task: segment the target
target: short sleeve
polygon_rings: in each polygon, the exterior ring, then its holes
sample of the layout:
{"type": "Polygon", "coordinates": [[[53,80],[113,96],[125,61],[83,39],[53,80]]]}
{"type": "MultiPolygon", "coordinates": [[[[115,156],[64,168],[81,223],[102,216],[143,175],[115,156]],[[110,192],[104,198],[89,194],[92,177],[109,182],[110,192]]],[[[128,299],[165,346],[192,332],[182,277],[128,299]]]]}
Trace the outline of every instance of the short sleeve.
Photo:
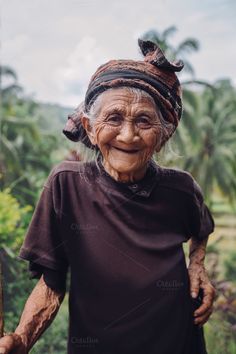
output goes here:
{"type": "Polygon", "coordinates": [[[31,279],[38,278],[38,279],[43,275],[44,280],[48,287],[49,287],[54,290],[64,292],[66,291],[66,281],[67,275],[66,271],[58,271],[50,269],[46,267],[44,267],[38,264],[33,262],[29,262],[29,269],[30,277],[31,279]]]}
{"type": "Polygon", "coordinates": [[[205,203],[202,191],[200,187],[195,180],[193,182],[193,198],[191,202],[191,206],[189,208],[189,229],[190,237],[193,237],[197,239],[202,240],[208,237],[214,230],[215,225],[214,220],[211,213],[209,209],[205,203]]]}
{"type": "Polygon", "coordinates": [[[42,191],[31,221],[26,234],[24,242],[20,250],[19,257],[28,261],[55,271],[65,273],[68,267],[68,263],[65,248],[65,242],[62,238],[60,232],[61,225],[60,224],[60,219],[58,215],[56,202],[58,198],[58,190],[59,186],[57,187],[53,177],[53,173],[51,173],[42,191]]]}

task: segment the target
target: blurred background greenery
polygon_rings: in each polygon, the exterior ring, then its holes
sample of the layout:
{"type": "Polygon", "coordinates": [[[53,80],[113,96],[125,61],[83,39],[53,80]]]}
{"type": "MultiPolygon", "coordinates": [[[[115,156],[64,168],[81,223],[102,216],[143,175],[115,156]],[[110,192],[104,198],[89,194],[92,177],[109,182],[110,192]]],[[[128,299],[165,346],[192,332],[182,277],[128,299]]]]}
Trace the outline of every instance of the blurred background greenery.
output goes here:
{"type": "MultiPolygon", "coordinates": [[[[211,278],[217,290],[217,298],[215,304],[215,311],[205,328],[207,345],[209,354],[236,354],[236,348],[236,223],[236,173],[236,90],[229,79],[218,80],[213,84],[197,80],[195,76],[194,69],[188,57],[189,53],[199,50],[199,42],[193,38],[187,38],[174,48],[170,43],[170,37],[176,34],[176,28],[172,26],[161,32],[150,30],[143,35],[143,39],[150,39],[158,43],[170,60],[181,58],[185,61],[185,71],[189,76],[189,80],[182,81],[184,108],[182,121],[172,140],[155,159],[162,165],[180,168],[189,171],[202,187],[206,201],[214,216],[216,224],[215,232],[210,237],[206,264],[211,278]]],[[[72,108],[51,104],[43,104],[25,95],[13,68],[1,65],[1,140],[0,163],[1,174],[0,211],[0,255],[4,273],[5,317],[5,331],[13,331],[16,326],[25,301],[36,281],[28,280],[27,265],[16,258],[44,182],[52,166],[64,159],[86,159],[91,157],[88,151],[81,145],[68,142],[62,135],[61,131],[72,108]]],[[[35,353],[66,353],[66,346],[68,315],[66,297],[57,318],[31,352],[35,353]]]]}

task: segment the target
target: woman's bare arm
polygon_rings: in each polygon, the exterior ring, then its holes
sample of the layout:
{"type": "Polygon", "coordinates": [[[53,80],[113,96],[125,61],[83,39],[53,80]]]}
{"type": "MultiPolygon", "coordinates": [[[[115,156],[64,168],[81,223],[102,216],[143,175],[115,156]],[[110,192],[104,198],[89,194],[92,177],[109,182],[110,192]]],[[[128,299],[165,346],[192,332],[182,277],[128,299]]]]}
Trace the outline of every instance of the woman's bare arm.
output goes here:
{"type": "Polygon", "coordinates": [[[198,295],[200,288],[203,290],[203,298],[201,306],[194,312],[195,320],[195,324],[203,325],[209,318],[213,310],[213,304],[215,296],[215,290],[210,281],[208,277],[207,272],[205,268],[204,263],[208,238],[202,240],[198,240],[192,237],[190,241],[189,255],[190,261],[188,269],[190,281],[190,286],[191,296],[195,299],[198,295]]]}
{"type": "Polygon", "coordinates": [[[0,341],[0,353],[23,354],[28,353],[29,351],[42,334],[52,322],[55,317],[64,298],[65,292],[57,292],[48,287],[44,281],[43,276],[42,276],[31,293],[25,305],[19,324],[14,333],[4,336],[0,341]]]}

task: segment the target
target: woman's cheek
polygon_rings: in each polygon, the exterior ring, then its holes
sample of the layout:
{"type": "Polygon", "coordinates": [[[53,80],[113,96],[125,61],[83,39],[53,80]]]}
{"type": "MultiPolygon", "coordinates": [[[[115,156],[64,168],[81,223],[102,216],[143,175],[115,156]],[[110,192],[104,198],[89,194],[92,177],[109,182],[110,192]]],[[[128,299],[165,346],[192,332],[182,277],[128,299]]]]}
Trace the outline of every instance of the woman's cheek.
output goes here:
{"type": "Polygon", "coordinates": [[[110,142],[116,135],[116,130],[112,127],[106,124],[100,124],[96,126],[95,127],[95,131],[96,141],[99,147],[110,142]]]}
{"type": "Polygon", "coordinates": [[[155,149],[156,146],[161,143],[161,134],[159,130],[154,128],[150,130],[148,130],[143,132],[141,136],[142,140],[144,141],[146,146],[149,147],[150,150],[155,149]]]}

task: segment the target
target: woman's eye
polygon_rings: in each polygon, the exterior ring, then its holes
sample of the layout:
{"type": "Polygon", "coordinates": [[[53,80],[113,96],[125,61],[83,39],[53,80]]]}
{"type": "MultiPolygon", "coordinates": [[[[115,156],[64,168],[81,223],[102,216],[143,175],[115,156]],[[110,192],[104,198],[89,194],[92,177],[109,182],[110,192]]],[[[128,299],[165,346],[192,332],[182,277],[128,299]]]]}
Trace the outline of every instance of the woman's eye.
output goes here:
{"type": "Polygon", "coordinates": [[[150,119],[147,117],[140,117],[136,119],[136,124],[141,127],[143,128],[147,127],[145,128],[149,128],[151,125],[150,119]]]}
{"type": "Polygon", "coordinates": [[[122,122],[122,120],[121,116],[117,115],[112,115],[108,117],[106,121],[109,123],[113,124],[118,125],[122,122]]]}

